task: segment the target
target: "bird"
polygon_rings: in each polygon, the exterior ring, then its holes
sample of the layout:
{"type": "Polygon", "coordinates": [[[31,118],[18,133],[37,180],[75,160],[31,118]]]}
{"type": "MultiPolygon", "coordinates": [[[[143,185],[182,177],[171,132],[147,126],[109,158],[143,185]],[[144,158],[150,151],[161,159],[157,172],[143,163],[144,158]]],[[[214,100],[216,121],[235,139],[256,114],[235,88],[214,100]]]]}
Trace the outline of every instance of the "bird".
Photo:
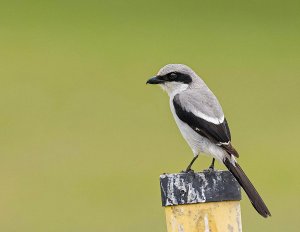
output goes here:
{"type": "Polygon", "coordinates": [[[200,154],[205,154],[213,158],[209,170],[213,172],[215,160],[223,163],[232,174],[246,193],[253,206],[260,215],[266,218],[272,215],[259,194],[237,161],[239,154],[232,144],[231,139],[231,135],[229,127],[221,106],[217,98],[202,79],[189,67],[183,64],[167,64],[159,70],[155,76],[147,80],[146,84],[155,84],[160,86],[169,96],[169,100],[170,108],[176,123],[182,135],[188,144],[192,151],[194,156],[192,160],[186,168],[185,172],[190,172],[193,164],[200,154]]]}

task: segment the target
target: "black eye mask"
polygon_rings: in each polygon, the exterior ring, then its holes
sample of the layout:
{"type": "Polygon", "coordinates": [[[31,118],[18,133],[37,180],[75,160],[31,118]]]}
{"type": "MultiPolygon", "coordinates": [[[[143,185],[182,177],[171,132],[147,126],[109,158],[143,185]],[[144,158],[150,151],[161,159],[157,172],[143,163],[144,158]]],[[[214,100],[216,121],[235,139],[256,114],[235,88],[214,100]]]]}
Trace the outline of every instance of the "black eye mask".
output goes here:
{"type": "Polygon", "coordinates": [[[163,76],[159,76],[158,78],[163,81],[166,82],[180,82],[186,84],[188,84],[192,82],[192,78],[189,75],[181,73],[176,72],[172,72],[170,73],[169,73],[163,76]]]}

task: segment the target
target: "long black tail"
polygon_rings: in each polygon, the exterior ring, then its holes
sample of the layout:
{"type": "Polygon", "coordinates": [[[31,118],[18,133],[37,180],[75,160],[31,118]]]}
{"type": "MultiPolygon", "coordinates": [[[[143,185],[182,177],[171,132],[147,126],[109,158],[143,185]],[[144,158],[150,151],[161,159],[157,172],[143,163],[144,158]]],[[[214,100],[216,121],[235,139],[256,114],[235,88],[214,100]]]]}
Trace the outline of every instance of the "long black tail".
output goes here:
{"type": "Polygon", "coordinates": [[[259,214],[266,218],[266,217],[271,216],[271,214],[264,202],[244,172],[237,162],[234,166],[229,159],[227,158],[226,157],[224,161],[223,161],[225,165],[228,169],[231,172],[242,187],[248,196],[252,204],[256,210],[259,214]]]}

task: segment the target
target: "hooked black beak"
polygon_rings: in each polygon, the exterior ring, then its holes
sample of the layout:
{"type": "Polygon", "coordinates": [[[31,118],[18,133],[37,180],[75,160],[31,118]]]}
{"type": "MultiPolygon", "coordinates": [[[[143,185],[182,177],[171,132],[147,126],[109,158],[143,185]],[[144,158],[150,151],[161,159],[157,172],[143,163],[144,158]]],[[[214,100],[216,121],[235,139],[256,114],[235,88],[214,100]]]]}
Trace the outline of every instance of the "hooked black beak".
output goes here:
{"type": "Polygon", "coordinates": [[[159,77],[157,76],[155,76],[151,78],[145,83],[148,84],[160,84],[164,82],[163,80],[159,79],[159,77]]]}

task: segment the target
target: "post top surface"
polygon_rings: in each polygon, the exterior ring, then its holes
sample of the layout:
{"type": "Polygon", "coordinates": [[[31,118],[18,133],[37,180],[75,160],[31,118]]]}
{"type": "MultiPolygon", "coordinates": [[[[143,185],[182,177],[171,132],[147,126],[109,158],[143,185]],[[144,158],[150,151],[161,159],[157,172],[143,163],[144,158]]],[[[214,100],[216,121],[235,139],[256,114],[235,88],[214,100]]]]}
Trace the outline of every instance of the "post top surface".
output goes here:
{"type": "Polygon", "coordinates": [[[162,205],[166,206],[199,203],[204,202],[211,202],[235,200],[241,200],[241,191],[240,186],[236,180],[233,176],[229,171],[221,171],[211,171],[183,173],[168,174],[164,174],[160,175],[160,185],[161,189],[162,205]]]}

